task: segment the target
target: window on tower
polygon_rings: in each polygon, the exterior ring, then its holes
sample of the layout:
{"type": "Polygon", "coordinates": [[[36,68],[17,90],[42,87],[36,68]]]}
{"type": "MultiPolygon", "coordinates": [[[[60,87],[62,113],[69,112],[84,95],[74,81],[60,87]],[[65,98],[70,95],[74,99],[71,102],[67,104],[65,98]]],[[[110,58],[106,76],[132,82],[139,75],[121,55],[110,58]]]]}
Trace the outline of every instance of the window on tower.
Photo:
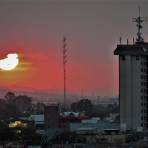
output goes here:
{"type": "Polygon", "coordinates": [[[121,56],[122,60],[125,60],[125,56],[121,56]]]}
{"type": "Polygon", "coordinates": [[[136,60],[139,60],[139,56],[136,56],[136,60]]]}

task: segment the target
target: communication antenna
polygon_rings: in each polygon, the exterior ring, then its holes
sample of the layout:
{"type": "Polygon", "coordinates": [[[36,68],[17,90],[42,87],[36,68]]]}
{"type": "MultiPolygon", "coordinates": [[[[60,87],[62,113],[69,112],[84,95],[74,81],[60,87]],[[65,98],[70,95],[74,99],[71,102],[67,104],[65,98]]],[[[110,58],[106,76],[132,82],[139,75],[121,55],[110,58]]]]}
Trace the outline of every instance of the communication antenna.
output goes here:
{"type": "Polygon", "coordinates": [[[120,45],[122,42],[122,37],[120,37],[119,39],[120,45]]]}
{"type": "Polygon", "coordinates": [[[144,42],[144,38],[142,36],[142,31],[141,33],[142,27],[143,29],[142,23],[147,21],[147,17],[141,17],[141,16],[140,12],[141,14],[140,10],[141,12],[140,7],[138,7],[139,11],[139,16],[137,18],[133,18],[133,22],[136,22],[137,26],[136,24],[138,30],[137,34],[137,38],[136,41],[139,42],[144,42]]]}
{"type": "Polygon", "coordinates": [[[135,44],[135,40],[133,36],[133,44],[135,44]]]}
{"type": "Polygon", "coordinates": [[[129,44],[129,40],[127,38],[127,46],[129,44]]]}
{"type": "Polygon", "coordinates": [[[67,97],[66,90],[66,70],[67,56],[67,51],[66,46],[67,48],[66,39],[67,41],[66,37],[63,37],[63,68],[64,82],[64,112],[66,109],[66,101],[67,97]]]}

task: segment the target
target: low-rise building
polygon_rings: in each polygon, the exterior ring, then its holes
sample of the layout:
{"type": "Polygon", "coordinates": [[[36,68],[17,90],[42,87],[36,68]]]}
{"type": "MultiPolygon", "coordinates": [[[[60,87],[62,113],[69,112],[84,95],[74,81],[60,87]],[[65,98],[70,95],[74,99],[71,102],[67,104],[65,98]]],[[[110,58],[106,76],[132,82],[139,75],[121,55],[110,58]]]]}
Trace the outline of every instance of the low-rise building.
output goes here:
{"type": "Polygon", "coordinates": [[[31,119],[34,121],[35,128],[37,133],[42,134],[44,134],[45,124],[44,114],[39,114],[37,115],[31,115],[30,118],[31,119]]]}

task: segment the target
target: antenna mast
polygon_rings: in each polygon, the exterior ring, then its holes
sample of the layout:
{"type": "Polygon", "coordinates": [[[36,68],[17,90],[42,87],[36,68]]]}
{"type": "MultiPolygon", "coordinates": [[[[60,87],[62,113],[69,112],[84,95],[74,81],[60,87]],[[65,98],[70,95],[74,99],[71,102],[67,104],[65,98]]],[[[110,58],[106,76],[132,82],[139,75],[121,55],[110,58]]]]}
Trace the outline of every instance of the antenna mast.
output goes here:
{"type": "Polygon", "coordinates": [[[66,91],[66,69],[67,57],[67,53],[66,55],[67,51],[66,46],[67,48],[66,39],[67,41],[66,37],[63,37],[63,67],[64,81],[64,112],[66,109],[66,96],[67,98],[66,91]]]}
{"type": "Polygon", "coordinates": [[[141,17],[140,11],[140,7],[138,7],[139,11],[139,16],[137,18],[133,18],[133,22],[136,22],[137,26],[136,24],[138,30],[137,35],[137,40],[136,38],[137,43],[142,42],[144,42],[144,38],[142,36],[142,32],[141,31],[143,27],[142,24],[143,22],[147,21],[147,18],[145,17],[141,17]]]}

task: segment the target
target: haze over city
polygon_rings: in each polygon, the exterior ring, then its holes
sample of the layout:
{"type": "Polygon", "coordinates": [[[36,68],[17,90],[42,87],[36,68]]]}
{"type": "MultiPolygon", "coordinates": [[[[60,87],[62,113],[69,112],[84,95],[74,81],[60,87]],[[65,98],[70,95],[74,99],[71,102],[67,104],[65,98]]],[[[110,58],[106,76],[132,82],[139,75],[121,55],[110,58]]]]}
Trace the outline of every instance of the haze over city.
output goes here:
{"type": "Polygon", "coordinates": [[[0,148],[7,148],[13,147],[24,148],[115,148],[119,147],[126,148],[141,148],[148,147],[148,27],[148,0],[0,0],[0,148]]]}
{"type": "MultiPolygon", "coordinates": [[[[53,0],[55,1],[47,0],[0,0],[0,18],[1,22],[0,27],[0,58],[6,57],[6,54],[15,52],[19,54],[20,63],[16,69],[12,71],[0,71],[0,89],[13,89],[19,91],[29,91],[52,92],[63,92],[63,86],[62,43],[63,36],[67,36],[67,92],[75,94],[93,94],[107,96],[118,96],[118,59],[112,54],[119,40],[120,36],[123,38],[121,42],[126,44],[127,37],[129,39],[129,43],[132,43],[132,39],[136,36],[136,26],[131,20],[138,15],[138,6],[141,6],[141,16],[148,16],[148,2],[143,0],[120,1],[114,0],[105,1],[101,0],[69,0],[53,0]]],[[[148,31],[146,27],[148,22],[146,22],[143,32],[148,35],[148,31]]],[[[145,36],[145,40],[148,41],[148,36],[145,36]]]]}

